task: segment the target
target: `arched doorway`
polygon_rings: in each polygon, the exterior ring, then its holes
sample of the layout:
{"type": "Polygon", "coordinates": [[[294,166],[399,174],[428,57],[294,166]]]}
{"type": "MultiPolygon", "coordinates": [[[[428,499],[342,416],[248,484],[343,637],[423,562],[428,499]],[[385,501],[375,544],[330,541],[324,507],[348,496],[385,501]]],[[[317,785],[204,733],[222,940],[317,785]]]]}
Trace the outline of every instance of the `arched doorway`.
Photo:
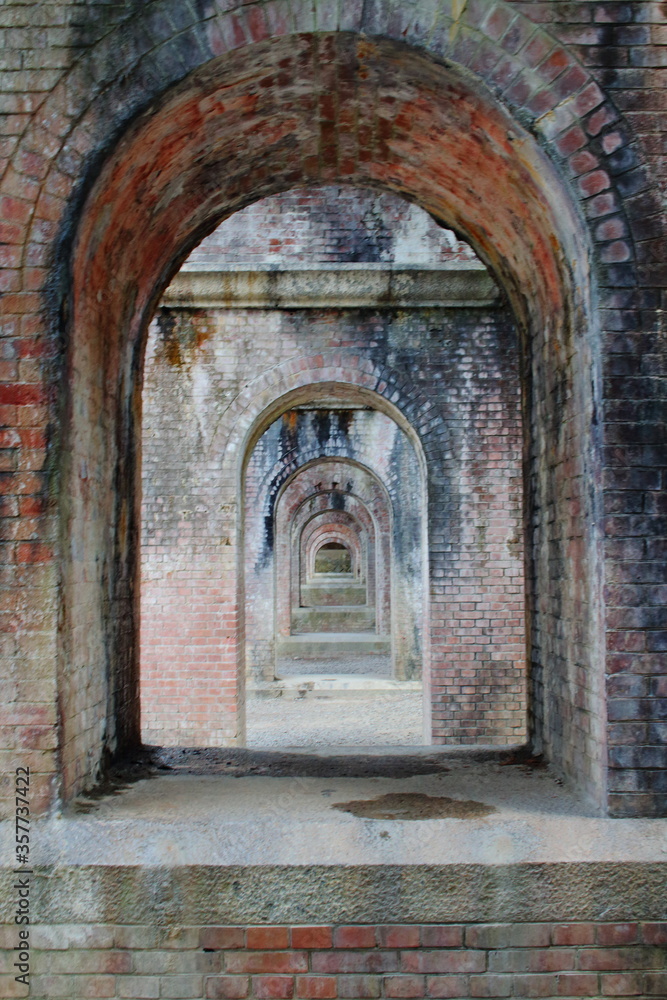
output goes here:
{"type": "MultiPolygon", "coordinates": [[[[319,116],[293,99],[297,81],[314,99],[319,88],[295,57],[293,39],[265,42],[208,65],[207,72],[183,83],[163,105],[129,131],[101,174],[83,213],[75,256],[70,377],[78,404],[72,411],[68,441],[71,507],[65,512],[69,551],[98,553],[82,575],[68,562],[64,581],[67,594],[61,684],[66,694],[89,671],[88,699],[107,704],[103,725],[82,730],[82,716],[64,718],[66,783],[74,789],[107,745],[112,751],[137,739],[136,619],[133,592],[136,570],[136,427],[143,338],[148,317],[163,285],[192,245],[221,218],[251,199],[307,181],[338,180],[402,191],[442,221],[464,232],[506,289],[523,332],[526,459],[528,480],[530,648],[533,740],[589,786],[598,781],[600,761],[593,727],[583,725],[576,697],[563,702],[564,677],[574,692],[583,671],[587,717],[601,718],[602,681],[593,663],[600,646],[600,621],[589,611],[599,604],[593,503],[584,503],[566,537],[547,512],[594,461],[597,439],[588,426],[597,387],[596,359],[587,346],[596,335],[589,307],[584,233],[566,190],[533,139],[486,93],[454,69],[388,40],[370,43],[345,35],[299,37],[300,55],[330,48],[355,86],[346,99],[374,112],[377,130],[368,146],[358,140],[351,160],[333,151],[318,159],[319,116]],[[235,105],[234,89],[252,88],[247,134],[222,111],[235,105]],[[258,82],[281,59],[288,61],[279,83],[262,97],[258,82]],[[86,654],[76,638],[84,631],[90,648],[105,649],[104,663],[86,654]],[[489,214],[500,179],[507,199],[489,214]],[[121,261],[111,284],[108,273],[109,260],[121,261]],[[128,198],[133,207],[132,227],[125,222],[128,198]],[[219,107],[221,114],[207,116],[205,108],[219,107]],[[85,489],[79,475],[83,463],[86,468],[85,489]]],[[[236,672],[239,612],[235,594],[225,593],[223,647],[236,672]]],[[[235,514],[236,466],[229,464],[224,537],[231,539],[225,562],[234,563],[238,524],[235,514]]],[[[413,417],[418,435],[431,418],[427,408],[413,417]]]]}

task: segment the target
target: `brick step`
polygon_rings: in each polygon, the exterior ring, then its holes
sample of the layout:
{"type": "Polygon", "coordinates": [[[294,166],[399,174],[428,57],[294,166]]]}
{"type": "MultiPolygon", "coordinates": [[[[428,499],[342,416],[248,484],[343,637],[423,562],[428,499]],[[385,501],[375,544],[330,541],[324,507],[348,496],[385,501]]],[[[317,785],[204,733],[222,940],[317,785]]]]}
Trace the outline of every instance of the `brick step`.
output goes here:
{"type": "Polygon", "coordinates": [[[340,633],[355,632],[369,632],[375,629],[375,610],[371,608],[348,605],[340,606],[316,606],[294,609],[292,613],[291,624],[291,630],[294,635],[305,633],[334,632],[340,633]]]}
{"type": "Polygon", "coordinates": [[[321,657],[331,658],[350,654],[367,653],[388,655],[391,651],[390,638],[369,632],[353,634],[347,633],[322,632],[318,633],[309,633],[282,637],[277,640],[277,652],[279,656],[321,657]]]}

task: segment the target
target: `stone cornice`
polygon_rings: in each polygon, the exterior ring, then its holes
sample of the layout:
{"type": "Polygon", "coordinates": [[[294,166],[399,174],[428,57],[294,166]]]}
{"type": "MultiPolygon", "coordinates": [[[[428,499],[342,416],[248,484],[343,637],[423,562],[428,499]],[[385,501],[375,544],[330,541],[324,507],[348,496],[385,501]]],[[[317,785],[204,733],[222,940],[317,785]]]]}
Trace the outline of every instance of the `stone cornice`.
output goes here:
{"type": "Polygon", "coordinates": [[[161,304],[171,308],[400,308],[451,308],[489,306],[499,303],[499,292],[488,271],[481,264],[456,262],[449,265],[400,267],[378,264],[362,264],[298,265],[285,268],[240,265],[218,268],[181,269],[165,292],[161,304]]]}

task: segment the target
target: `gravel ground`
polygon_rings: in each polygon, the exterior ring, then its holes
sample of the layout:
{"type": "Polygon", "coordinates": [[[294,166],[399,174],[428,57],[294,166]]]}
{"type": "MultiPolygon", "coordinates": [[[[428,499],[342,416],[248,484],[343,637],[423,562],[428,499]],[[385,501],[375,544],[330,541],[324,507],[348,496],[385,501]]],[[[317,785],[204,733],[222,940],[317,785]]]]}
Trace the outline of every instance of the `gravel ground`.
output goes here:
{"type": "MultiPolygon", "coordinates": [[[[422,745],[422,698],[420,693],[390,694],[370,691],[368,697],[342,698],[293,698],[249,699],[247,703],[247,747],[255,749],[271,749],[291,747],[324,747],[390,745],[422,745]]],[[[304,674],[355,675],[376,678],[391,677],[391,656],[368,654],[350,654],[333,658],[305,658],[285,657],[279,660],[277,670],[278,677],[292,677],[304,674]]]]}
{"type": "Polygon", "coordinates": [[[422,697],[420,693],[389,695],[374,693],[367,698],[295,699],[281,698],[269,699],[250,699],[247,704],[247,746],[251,748],[270,749],[293,747],[327,747],[389,745],[422,745],[422,697]]]}
{"type": "Polygon", "coordinates": [[[374,677],[391,677],[391,659],[389,655],[373,654],[350,654],[331,658],[319,658],[315,659],[307,658],[285,657],[279,658],[277,664],[277,673],[279,678],[306,674],[322,674],[326,673],[341,674],[356,674],[374,677]]]}

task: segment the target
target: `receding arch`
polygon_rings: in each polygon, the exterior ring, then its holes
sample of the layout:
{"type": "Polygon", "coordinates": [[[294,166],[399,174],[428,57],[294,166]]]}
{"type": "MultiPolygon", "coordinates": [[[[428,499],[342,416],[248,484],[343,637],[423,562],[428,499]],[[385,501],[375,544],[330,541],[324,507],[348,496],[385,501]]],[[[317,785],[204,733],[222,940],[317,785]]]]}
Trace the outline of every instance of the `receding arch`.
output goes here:
{"type": "MultiPolygon", "coordinates": [[[[386,483],[385,462],[369,449],[363,463],[335,451],[325,453],[318,447],[312,456],[300,451],[298,462],[277,463],[278,476],[262,490],[264,506],[260,509],[254,496],[254,507],[265,520],[276,517],[271,560],[251,558],[252,567],[246,563],[246,574],[252,573],[251,593],[258,593],[260,616],[250,612],[253,670],[273,675],[274,654],[273,647],[274,625],[266,612],[272,601],[265,594],[274,592],[273,557],[277,579],[292,585],[276,587],[275,635],[290,635],[291,609],[299,603],[299,567],[293,562],[290,527],[297,533],[322,511],[329,511],[331,491],[323,483],[333,478],[347,484],[340,497],[373,539],[373,564],[368,570],[369,592],[374,599],[378,630],[391,636],[396,677],[421,676],[422,641],[427,613],[426,521],[427,517],[425,463],[420,442],[399,407],[369,388],[377,384],[377,374],[363,379],[360,370],[341,366],[345,356],[337,353],[330,361],[338,363],[336,369],[329,368],[326,357],[319,356],[319,368],[296,364],[293,378],[300,384],[276,400],[275,393],[263,387],[254,405],[254,421],[235,428],[245,442],[243,468],[262,433],[278,420],[277,413],[293,415],[296,404],[323,397],[334,410],[342,401],[358,404],[363,401],[369,410],[382,413],[412,453],[416,481],[420,483],[418,494],[406,499],[395,520],[391,512],[398,498],[396,487],[386,483]],[[416,574],[410,569],[396,577],[393,589],[390,567],[395,557],[403,565],[406,557],[399,544],[394,558],[392,552],[406,517],[421,526],[416,574]],[[362,496],[349,480],[355,473],[367,484],[362,496]],[[288,490],[291,495],[288,511],[282,501],[288,490]],[[260,399],[265,405],[263,413],[259,409],[260,399]],[[367,381],[368,388],[358,383],[367,381]],[[392,618],[392,602],[396,612],[392,618]],[[329,381],[334,374],[337,382],[329,381]]],[[[398,395],[398,401],[404,406],[409,396],[398,395]]],[[[244,549],[244,535],[238,543],[244,549]]]]}
{"type": "MultiPolygon", "coordinates": [[[[69,788],[73,788],[106,743],[113,750],[136,739],[136,631],[120,624],[133,619],[137,509],[134,485],[141,344],[146,322],[163,286],[193,244],[224,216],[256,197],[315,179],[385,187],[408,196],[466,236],[494,270],[510,298],[525,333],[527,465],[535,471],[537,536],[532,545],[533,636],[540,632],[551,649],[541,646],[534,665],[543,671],[550,651],[573,676],[598,648],[600,622],[584,609],[578,624],[586,634],[575,654],[547,624],[554,610],[541,607],[541,586],[548,593],[554,543],[540,511],[563,495],[558,483],[575,481],[592,464],[597,440],[586,437],[597,383],[596,359],[581,328],[591,325],[584,232],[563,184],[534,139],[464,73],[386,40],[371,42],[344,35],[299,40],[299,54],[313,56],[319,45],[331,46],[355,83],[356,102],[386,111],[376,143],[367,151],[358,146],[352,161],[316,159],[318,133],[308,100],[304,109],[293,104],[297,75],[267,96],[260,93],[259,78],[286,57],[293,58],[294,39],[262,42],[209,65],[133,126],[103,171],[84,211],[76,248],[72,305],[71,375],[76,400],[68,439],[74,516],[65,517],[72,565],[68,570],[62,683],[67,686],[88,669],[74,637],[89,625],[108,641],[110,665],[108,684],[98,664],[91,697],[108,700],[107,729],[82,733],[79,720],[64,719],[69,788]],[[253,131],[237,131],[240,80],[253,91],[244,120],[253,131]],[[86,544],[106,554],[99,567],[77,573],[86,544]],[[507,199],[491,217],[487,210],[501,177],[507,199]],[[90,617],[83,598],[93,578],[98,597],[90,617]],[[104,524],[93,524],[81,513],[98,504],[104,524]],[[108,262],[119,260],[113,283],[108,280],[108,262]],[[574,392],[555,398],[569,378],[574,392]],[[564,412],[561,399],[572,400],[564,412]],[[126,215],[132,204],[132,227],[126,215]],[[217,117],[205,112],[217,106],[217,117]]],[[[533,731],[565,768],[576,771],[574,743],[559,733],[548,717],[562,684],[541,673],[533,731]]],[[[593,608],[599,582],[596,564],[579,566],[583,604],[593,608]]],[[[587,536],[595,512],[587,499],[576,529],[593,553],[587,536]]],[[[427,403],[413,422],[417,433],[433,419],[427,403]]],[[[304,70],[305,92],[314,99],[318,87],[304,70]]],[[[570,722],[576,711],[559,713],[570,722]]]]}
{"type": "Polygon", "coordinates": [[[318,519],[314,518],[301,531],[299,539],[299,551],[300,559],[299,572],[300,580],[309,579],[316,571],[316,561],[321,550],[326,547],[334,547],[347,549],[349,567],[348,572],[357,578],[363,574],[366,580],[365,559],[368,545],[363,528],[354,518],[347,524],[335,523],[327,513],[323,514],[319,524],[314,523],[318,519]]]}
{"type": "Polygon", "coordinates": [[[340,535],[331,535],[321,541],[313,555],[313,573],[324,574],[331,572],[345,573],[352,576],[356,568],[353,558],[357,555],[354,549],[347,542],[349,540],[340,535]]]}

